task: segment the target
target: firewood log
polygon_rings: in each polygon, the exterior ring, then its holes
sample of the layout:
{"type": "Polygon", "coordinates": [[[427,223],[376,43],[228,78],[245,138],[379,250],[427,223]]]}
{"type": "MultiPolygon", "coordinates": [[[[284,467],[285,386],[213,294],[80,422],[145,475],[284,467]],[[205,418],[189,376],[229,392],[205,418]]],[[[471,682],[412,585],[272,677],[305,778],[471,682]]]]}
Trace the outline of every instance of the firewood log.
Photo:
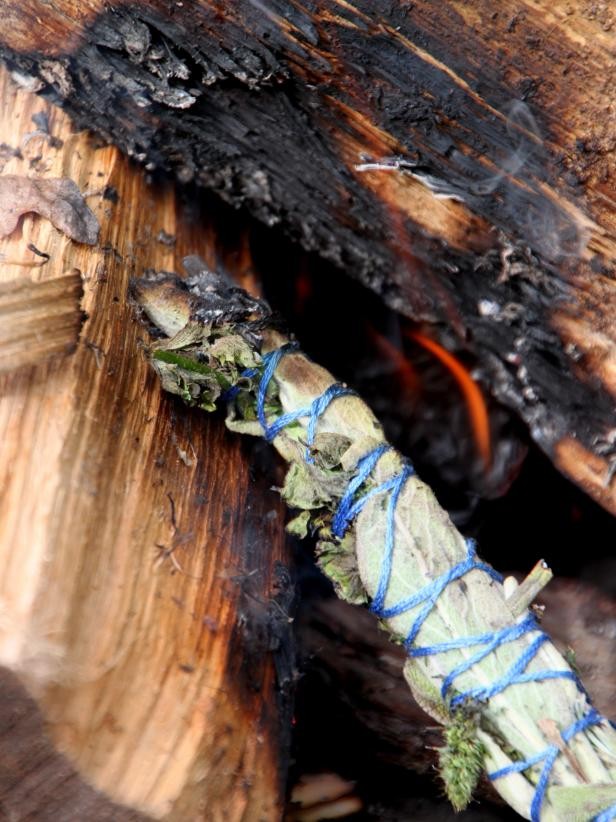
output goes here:
{"type": "Polygon", "coordinates": [[[203,215],[188,215],[170,185],[154,185],[115,149],[102,147],[83,133],[74,133],[65,113],[11,83],[5,70],[0,75],[0,139],[4,175],[15,175],[0,208],[13,208],[29,184],[68,178],[100,225],[99,239],[91,246],[70,239],[46,218],[27,213],[0,246],[0,663],[4,668],[0,706],[0,807],[8,819],[117,820],[157,819],[270,820],[279,818],[286,770],[291,662],[288,610],[292,596],[279,497],[270,490],[272,475],[260,474],[255,456],[226,434],[222,424],[187,415],[160,393],[141,352],[141,336],[126,299],[127,277],[146,268],[175,269],[185,254],[197,251],[214,264],[213,234],[203,215]]]}
{"type": "Polygon", "coordinates": [[[556,464],[607,508],[616,512],[614,413],[615,375],[616,251],[614,133],[614,12],[604,3],[503,0],[496,8],[489,0],[391,3],[384,0],[219,3],[208,0],[170,4],[160,1],[108,4],[101,0],[3,1],[0,53],[23,84],[64,105],[79,124],[91,127],[149,166],[173,170],[180,181],[194,180],[284,231],[362,280],[396,309],[435,328],[447,346],[472,352],[493,394],[523,417],[536,441],[556,464]]]}

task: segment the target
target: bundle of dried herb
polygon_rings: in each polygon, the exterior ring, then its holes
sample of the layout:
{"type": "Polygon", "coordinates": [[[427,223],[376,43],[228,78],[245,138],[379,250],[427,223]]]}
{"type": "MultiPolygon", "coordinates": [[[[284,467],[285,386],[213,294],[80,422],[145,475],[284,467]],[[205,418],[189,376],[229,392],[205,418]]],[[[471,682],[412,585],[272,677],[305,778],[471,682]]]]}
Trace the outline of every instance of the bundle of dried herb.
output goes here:
{"type": "Polygon", "coordinates": [[[228,427],[234,431],[267,437],[289,464],[282,495],[297,514],[288,527],[297,534],[317,533],[319,562],[343,598],[355,603],[369,603],[395,641],[405,643],[409,656],[403,673],[417,701],[446,728],[439,762],[447,793],[456,810],[466,806],[482,769],[486,769],[500,795],[525,818],[554,822],[595,819],[604,822],[616,815],[616,729],[595,711],[574,672],[539,627],[529,609],[529,597],[506,586],[489,566],[477,559],[472,543],[464,539],[406,460],[386,443],[380,424],[363,401],[307,357],[280,331],[267,305],[187,259],[190,277],[185,281],[167,273],[133,281],[133,295],[160,337],[151,350],[151,361],[165,389],[208,411],[223,397],[229,404],[228,427]]]}

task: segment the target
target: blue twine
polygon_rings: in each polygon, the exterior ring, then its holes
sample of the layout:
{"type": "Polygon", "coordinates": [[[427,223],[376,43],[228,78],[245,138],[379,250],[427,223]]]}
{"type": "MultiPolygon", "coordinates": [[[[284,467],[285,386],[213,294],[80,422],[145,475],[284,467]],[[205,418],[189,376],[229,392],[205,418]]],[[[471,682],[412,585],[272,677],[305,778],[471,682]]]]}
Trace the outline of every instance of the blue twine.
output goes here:
{"type": "Polygon", "coordinates": [[[268,353],[264,358],[265,367],[258,387],[257,398],[257,416],[264,431],[265,438],[269,441],[272,441],[268,436],[268,426],[265,413],[265,404],[267,391],[271,380],[275,371],[283,357],[288,353],[298,348],[297,343],[292,342],[286,344],[280,348],[268,353]]]}
{"type": "Polygon", "coordinates": [[[338,383],[331,385],[308,406],[283,414],[272,423],[268,424],[265,411],[265,405],[268,387],[273,375],[281,360],[285,355],[298,348],[297,343],[289,343],[269,354],[264,359],[266,364],[259,385],[257,395],[257,417],[263,429],[265,439],[271,443],[281,431],[300,418],[308,417],[307,436],[307,447],[306,461],[312,463],[313,459],[310,450],[314,442],[318,421],[331,403],[336,398],[355,393],[350,389],[338,383]]]}
{"type": "MultiPolygon", "coordinates": [[[[279,349],[266,353],[262,358],[263,365],[267,368],[272,361],[275,360],[275,364],[271,373],[273,373],[284,353],[295,350],[300,346],[295,342],[290,342],[279,349]]],[[[242,386],[238,383],[225,391],[221,396],[221,400],[224,402],[232,401],[241,392],[242,386]]],[[[246,368],[241,374],[238,379],[251,379],[259,374],[259,368],[246,368]]],[[[267,384],[264,389],[267,391],[267,384]]],[[[265,396],[262,402],[265,403],[265,396]]],[[[270,375],[268,382],[271,378],[270,375]]]]}
{"type": "MultiPolygon", "coordinates": [[[[477,559],[475,542],[471,539],[466,540],[467,556],[416,593],[392,605],[384,606],[392,571],[395,540],[395,516],[398,500],[407,481],[415,473],[412,465],[406,460],[399,473],[358,495],[383,455],[392,449],[390,445],[381,443],[358,460],[354,473],[332,519],[331,529],[335,537],[342,539],[350,525],[369,501],[379,494],[390,493],[387,508],[385,546],[377,587],[370,610],[383,619],[398,616],[421,605],[404,642],[410,657],[423,657],[460,649],[484,646],[453,669],[444,679],[441,688],[441,696],[445,701],[456,679],[501,647],[531,633],[538,634],[500,679],[486,686],[474,687],[453,696],[449,701],[450,710],[469,701],[486,701],[513,685],[561,678],[572,680],[583,691],[577,676],[569,669],[545,669],[527,673],[527,668],[548,638],[530,613],[522,621],[498,630],[427,646],[418,646],[414,644],[427,618],[445,589],[452,583],[472,571],[481,571],[495,581],[502,582],[502,577],[489,565],[477,559]]],[[[266,419],[265,406],[269,384],[282,358],[299,347],[293,341],[263,356],[264,367],[257,390],[257,416],[267,441],[271,442],[283,429],[300,418],[308,417],[306,462],[313,462],[310,449],[314,442],[319,419],[334,399],[354,392],[339,383],[330,386],[308,406],[282,415],[270,424],[266,419]]],[[[562,749],[557,745],[550,745],[540,752],[522,761],[515,762],[487,776],[493,781],[515,773],[520,773],[543,762],[531,805],[531,822],[539,822],[541,809],[554,765],[562,749]]],[[[566,744],[579,732],[606,720],[592,707],[590,712],[561,732],[561,737],[566,744]]],[[[609,822],[616,817],[616,803],[593,818],[592,822],[609,822]]],[[[241,388],[234,386],[222,396],[233,400],[241,388]]],[[[259,369],[247,369],[240,377],[251,378],[259,373],[259,369]]]]}
{"type": "Polygon", "coordinates": [[[616,802],[614,804],[598,815],[591,822],[610,822],[616,818],[616,802]]]}
{"type": "MultiPolygon", "coordinates": [[[[241,391],[241,385],[239,384],[234,385],[225,391],[221,396],[221,400],[224,402],[232,401],[241,391]]],[[[250,368],[242,372],[240,378],[244,379],[255,377],[259,372],[257,368],[250,368]]]]}
{"type": "MultiPolygon", "coordinates": [[[[466,543],[467,549],[467,558],[449,569],[439,577],[427,585],[417,593],[388,608],[380,607],[377,615],[387,618],[400,615],[422,603],[426,603],[417,617],[406,638],[406,644],[410,654],[413,655],[411,647],[427,617],[435,606],[439,597],[449,584],[473,570],[481,570],[497,581],[502,581],[502,577],[488,565],[476,559],[475,541],[469,539],[466,543]]],[[[429,655],[438,646],[434,646],[423,649],[425,655],[429,655]]],[[[465,647],[472,643],[473,638],[466,638],[460,647],[465,647]]],[[[383,578],[388,571],[386,568],[382,573],[383,578]]]]}
{"type": "MultiPolygon", "coordinates": [[[[404,464],[401,473],[391,478],[391,494],[388,502],[385,542],[385,550],[382,563],[380,580],[370,610],[377,615],[383,606],[390,580],[395,540],[395,514],[399,497],[408,478],[413,475],[414,469],[408,464],[404,464]]],[[[389,484],[385,482],[381,487],[385,487],[389,484]]]]}
{"type": "MultiPolygon", "coordinates": [[[[540,812],[548,786],[551,773],[557,758],[561,751],[561,747],[556,744],[547,746],[544,750],[530,758],[519,762],[515,762],[497,771],[487,775],[493,781],[514,773],[519,773],[543,761],[543,767],[536,786],[531,806],[531,822],[540,822],[540,812]]],[[[593,707],[588,713],[560,733],[564,742],[568,743],[577,734],[589,727],[603,722],[604,719],[593,707]]],[[[607,822],[616,809],[616,805],[603,812],[595,818],[594,822],[607,822]]]]}
{"type": "MultiPolygon", "coordinates": [[[[381,444],[365,455],[358,462],[356,468],[356,475],[350,482],[341,500],[332,521],[332,533],[339,538],[343,537],[351,521],[359,512],[354,501],[355,495],[361,486],[366,481],[382,455],[391,449],[391,445],[381,444]]],[[[359,501],[363,506],[368,498],[365,494],[359,501]]]]}

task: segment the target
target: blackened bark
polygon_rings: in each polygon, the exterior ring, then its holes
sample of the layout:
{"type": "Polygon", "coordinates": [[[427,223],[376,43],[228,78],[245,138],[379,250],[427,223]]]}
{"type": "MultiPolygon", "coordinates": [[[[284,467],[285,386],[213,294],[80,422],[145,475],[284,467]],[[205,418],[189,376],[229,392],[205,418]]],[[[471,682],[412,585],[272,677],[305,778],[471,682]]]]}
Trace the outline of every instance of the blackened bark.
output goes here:
{"type": "Polygon", "coordinates": [[[609,91],[614,82],[609,12],[589,11],[581,0],[559,13],[548,3],[457,3],[392,3],[381,0],[299,2],[243,0],[233,4],[152,2],[111,7],[95,0],[46,4],[29,0],[5,10],[8,20],[0,52],[23,80],[66,107],[79,124],[93,128],[148,165],[173,171],[181,182],[195,180],[337,264],[381,295],[391,306],[415,319],[435,323],[448,347],[472,350],[493,393],[524,418],[534,438],[556,463],[607,507],[616,511],[616,490],[611,482],[616,456],[614,427],[616,274],[614,124],[609,91]],[[364,163],[396,157],[403,169],[373,170],[364,163]]]}

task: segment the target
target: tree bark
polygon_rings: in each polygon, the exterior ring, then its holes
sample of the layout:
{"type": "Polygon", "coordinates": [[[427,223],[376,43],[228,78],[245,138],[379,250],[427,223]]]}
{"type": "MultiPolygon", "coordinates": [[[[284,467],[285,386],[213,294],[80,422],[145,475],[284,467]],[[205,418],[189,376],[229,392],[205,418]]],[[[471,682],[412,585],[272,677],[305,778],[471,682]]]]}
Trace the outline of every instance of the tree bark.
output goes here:
{"type": "Polygon", "coordinates": [[[5,25],[0,51],[22,82],[66,106],[78,123],[94,128],[138,159],[214,190],[339,265],[379,293],[390,305],[419,321],[434,323],[447,346],[472,353],[493,393],[526,421],[534,438],[560,468],[610,510],[616,511],[614,408],[616,362],[615,209],[613,13],[606,4],[505,0],[496,8],[488,0],[398,3],[376,0],[308,2],[217,2],[108,4],[101,0],[3,3],[5,25]],[[374,169],[365,160],[402,159],[402,168],[374,169]]]}
{"type": "Polygon", "coordinates": [[[10,83],[5,71],[0,75],[0,140],[5,173],[36,180],[66,177],[74,181],[102,225],[95,245],[73,242],[44,218],[27,214],[9,237],[0,240],[0,383],[0,664],[6,668],[0,711],[0,746],[3,750],[0,801],[9,818],[64,819],[276,819],[280,816],[286,766],[293,659],[288,614],[293,592],[285,549],[282,505],[264,471],[265,459],[226,433],[221,423],[182,411],[162,393],[142,354],[142,332],[126,299],[128,277],[149,268],[180,270],[183,255],[196,252],[215,264],[214,233],[204,214],[186,211],[170,185],[153,185],[115,149],[97,146],[85,133],[73,133],[66,114],[10,83]],[[18,683],[26,687],[41,713],[40,719],[18,683]]]}

